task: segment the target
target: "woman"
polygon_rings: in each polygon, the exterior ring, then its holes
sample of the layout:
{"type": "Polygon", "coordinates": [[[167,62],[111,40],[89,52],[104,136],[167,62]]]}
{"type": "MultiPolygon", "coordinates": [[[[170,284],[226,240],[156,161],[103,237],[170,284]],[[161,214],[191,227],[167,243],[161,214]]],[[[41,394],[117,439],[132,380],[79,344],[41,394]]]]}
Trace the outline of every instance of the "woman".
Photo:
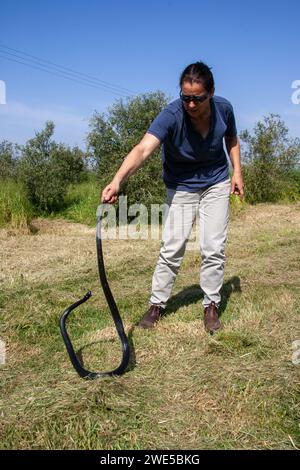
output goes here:
{"type": "Polygon", "coordinates": [[[147,158],[162,144],[163,179],[167,189],[167,200],[169,209],[163,233],[160,254],[153,277],[150,307],[138,325],[143,328],[152,328],[163,314],[182,260],[197,210],[200,216],[200,246],[202,259],[200,277],[200,285],[204,295],[204,324],[206,331],[213,333],[221,327],[218,315],[218,310],[221,299],[220,292],[224,278],[225,253],[224,253],[229,217],[229,198],[231,193],[244,197],[240,157],[240,148],[232,105],[225,99],[214,95],[214,80],[210,68],[202,62],[196,62],[185,68],[180,77],[180,98],[169,104],[155,119],[143,138],[126,157],[110,184],[106,186],[102,193],[102,202],[114,203],[117,199],[121,184],[141,167],[147,158]],[[224,141],[233,166],[233,175],[230,182],[228,161],[223,146],[224,141]]]}

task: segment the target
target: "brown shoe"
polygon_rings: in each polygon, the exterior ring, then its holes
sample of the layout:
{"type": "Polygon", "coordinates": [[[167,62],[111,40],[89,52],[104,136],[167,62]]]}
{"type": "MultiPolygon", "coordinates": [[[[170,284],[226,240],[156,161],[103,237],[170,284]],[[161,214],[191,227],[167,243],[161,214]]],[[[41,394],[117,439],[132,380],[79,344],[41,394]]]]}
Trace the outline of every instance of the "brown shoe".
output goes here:
{"type": "Polygon", "coordinates": [[[204,322],[205,330],[211,334],[213,334],[213,333],[221,328],[221,324],[219,319],[218,316],[218,309],[214,301],[212,301],[209,306],[205,307],[204,312],[204,322]]]}
{"type": "Polygon", "coordinates": [[[139,323],[138,326],[145,329],[153,328],[154,326],[159,320],[162,314],[164,309],[161,306],[157,305],[151,305],[149,309],[146,313],[143,318],[139,323]]]}

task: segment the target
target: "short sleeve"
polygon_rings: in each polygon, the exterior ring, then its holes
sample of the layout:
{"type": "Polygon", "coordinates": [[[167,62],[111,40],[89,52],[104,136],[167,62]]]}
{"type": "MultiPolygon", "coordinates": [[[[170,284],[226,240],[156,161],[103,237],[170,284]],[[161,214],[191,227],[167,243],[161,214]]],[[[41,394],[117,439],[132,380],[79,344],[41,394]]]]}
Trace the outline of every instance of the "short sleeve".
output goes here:
{"type": "Polygon", "coordinates": [[[167,109],[163,109],[158,115],[151,124],[147,132],[148,133],[153,135],[159,139],[162,144],[167,137],[174,129],[175,123],[176,125],[176,120],[174,114],[167,109]]]}
{"type": "Polygon", "coordinates": [[[235,137],[237,136],[237,132],[235,119],[234,112],[232,106],[230,106],[227,113],[227,128],[225,133],[225,137],[235,137]]]}

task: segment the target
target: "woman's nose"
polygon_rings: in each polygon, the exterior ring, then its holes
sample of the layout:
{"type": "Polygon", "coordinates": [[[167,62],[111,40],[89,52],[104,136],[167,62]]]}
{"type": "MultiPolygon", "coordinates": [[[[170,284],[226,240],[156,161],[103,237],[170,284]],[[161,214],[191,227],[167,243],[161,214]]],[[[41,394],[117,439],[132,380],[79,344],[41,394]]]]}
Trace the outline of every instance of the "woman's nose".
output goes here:
{"type": "Polygon", "coordinates": [[[189,101],[188,103],[188,107],[191,109],[195,108],[196,105],[195,105],[194,101],[189,101]]]}

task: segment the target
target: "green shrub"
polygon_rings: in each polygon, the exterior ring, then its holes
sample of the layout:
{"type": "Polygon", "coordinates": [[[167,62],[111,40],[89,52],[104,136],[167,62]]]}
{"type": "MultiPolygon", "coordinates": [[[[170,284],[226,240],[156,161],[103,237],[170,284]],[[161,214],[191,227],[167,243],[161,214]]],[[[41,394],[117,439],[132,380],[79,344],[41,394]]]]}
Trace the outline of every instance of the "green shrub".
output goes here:
{"type": "Polygon", "coordinates": [[[84,170],[83,153],[77,148],[72,149],[62,144],[58,144],[51,139],[54,131],[54,124],[51,122],[47,122],[44,130],[36,134],[35,138],[29,140],[23,148],[21,161],[18,167],[18,175],[25,187],[30,201],[38,210],[49,212],[59,210],[63,205],[68,186],[72,182],[79,181],[84,170]]]}
{"type": "Polygon", "coordinates": [[[266,202],[291,201],[296,200],[299,196],[299,185],[296,180],[292,175],[296,164],[300,156],[300,139],[293,139],[288,137],[288,130],[283,122],[278,115],[271,114],[265,117],[263,121],[256,124],[252,135],[247,131],[243,131],[240,136],[245,145],[243,171],[245,187],[245,200],[250,203],[266,202]]]}

